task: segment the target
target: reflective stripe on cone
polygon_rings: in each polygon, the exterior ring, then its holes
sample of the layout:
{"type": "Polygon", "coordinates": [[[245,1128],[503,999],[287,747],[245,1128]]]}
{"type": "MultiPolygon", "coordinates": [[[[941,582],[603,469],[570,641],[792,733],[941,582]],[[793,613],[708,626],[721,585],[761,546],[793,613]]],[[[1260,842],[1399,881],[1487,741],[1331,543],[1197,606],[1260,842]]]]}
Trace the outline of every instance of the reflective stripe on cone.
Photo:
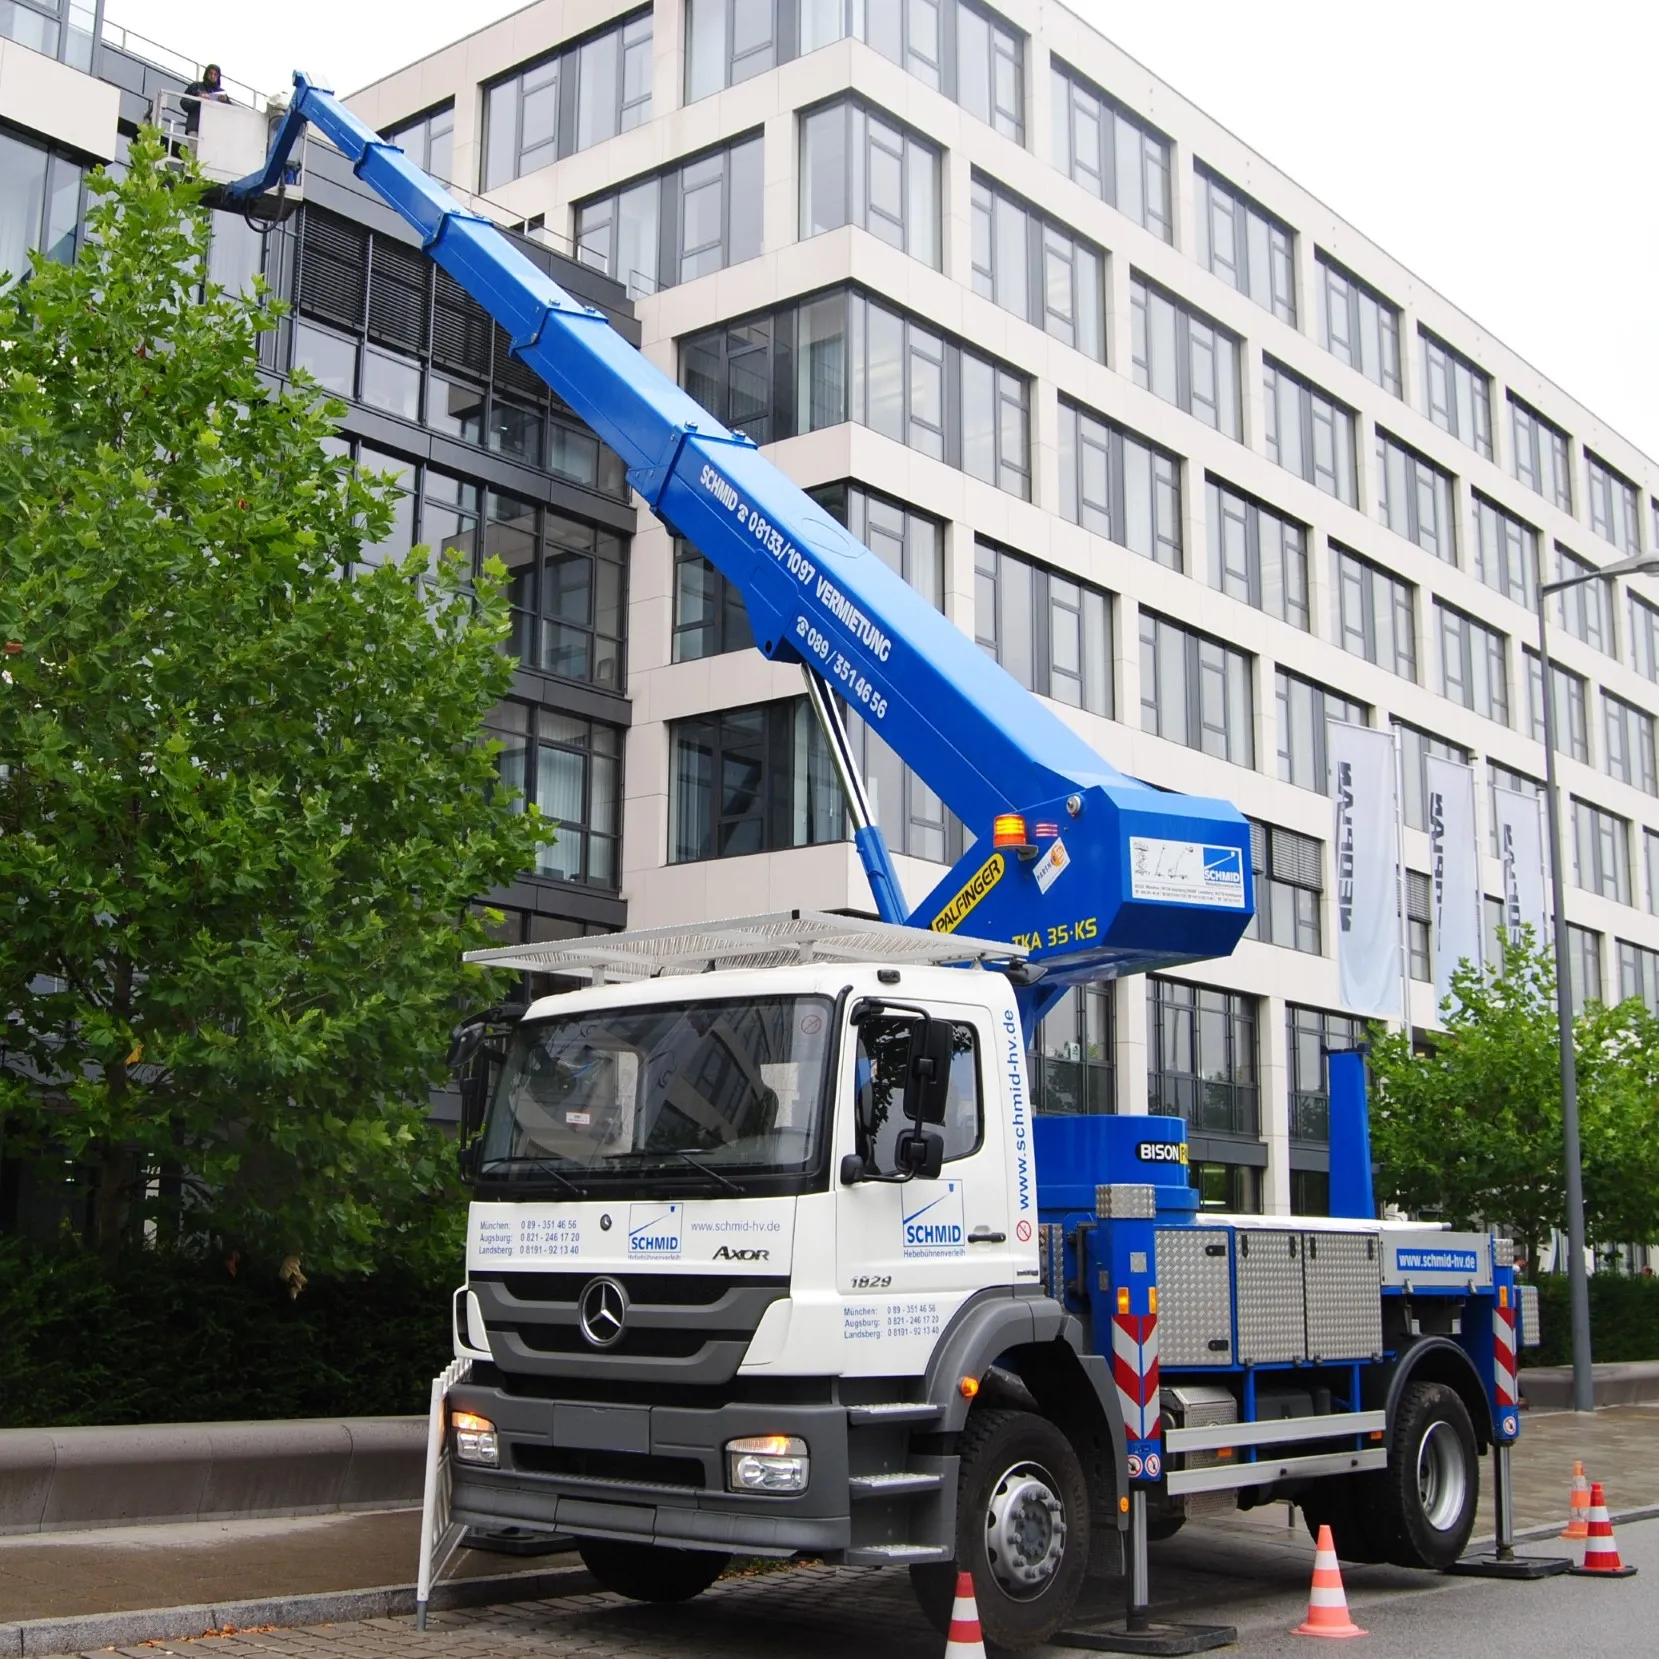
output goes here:
{"type": "Polygon", "coordinates": [[[1363,1637],[1368,1633],[1356,1625],[1350,1617],[1335,1551],[1332,1532],[1328,1524],[1322,1524],[1319,1533],[1307,1619],[1291,1632],[1296,1635],[1335,1638],[1363,1637]]]}
{"type": "Polygon", "coordinates": [[[1623,1566],[1617,1549],[1601,1483],[1594,1483],[1591,1488],[1587,1541],[1582,1565],[1571,1569],[1576,1575],[1626,1577],[1634,1575],[1637,1570],[1634,1566],[1623,1566]]]}
{"type": "Polygon", "coordinates": [[[959,1571],[944,1659],[987,1659],[976,1602],[971,1574],[959,1571]]]}

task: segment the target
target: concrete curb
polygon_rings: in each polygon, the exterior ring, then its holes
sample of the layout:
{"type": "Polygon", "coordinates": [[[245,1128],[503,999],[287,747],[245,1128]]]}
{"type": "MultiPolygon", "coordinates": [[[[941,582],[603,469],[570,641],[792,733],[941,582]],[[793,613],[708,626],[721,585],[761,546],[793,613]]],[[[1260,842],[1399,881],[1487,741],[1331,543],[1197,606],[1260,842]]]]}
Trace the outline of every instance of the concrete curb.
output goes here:
{"type": "MultiPolygon", "coordinates": [[[[1659,1362],[1644,1362],[1596,1362],[1592,1367],[1595,1406],[1602,1406],[1659,1404],[1659,1362]]],[[[1571,1365],[1523,1368],[1519,1374],[1520,1391],[1531,1409],[1543,1411],[1570,1409],[1572,1404],[1572,1370],[1571,1365]]]]}
{"type": "MultiPolygon", "coordinates": [[[[273,1597],[232,1602],[49,1618],[0,1624],[0,1659],[32,1659],[149,1642],[197,1638],[221,1632],[228,1626],[244,1629],[273,1625],[287,1627],[411,1615],[415,1609],[415,1585],[406,1585],[273,1597]]],[[[444,1582],[434,1585],[430,1608],[440,1610],[537,1600],[578,1593],[594,1586],[584,1567],[576,1565],[444,1582]]]]}

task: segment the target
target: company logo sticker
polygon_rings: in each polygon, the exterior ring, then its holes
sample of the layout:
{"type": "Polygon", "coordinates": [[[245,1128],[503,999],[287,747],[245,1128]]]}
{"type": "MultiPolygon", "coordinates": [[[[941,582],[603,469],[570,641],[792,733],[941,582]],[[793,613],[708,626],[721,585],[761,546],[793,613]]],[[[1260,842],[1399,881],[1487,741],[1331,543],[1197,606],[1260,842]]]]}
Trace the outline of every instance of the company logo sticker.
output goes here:
{"type": "Polygon", "coordinates": [[[713,1260],[743,1262],[767,1262],[770,1257],[770,1250],[762,1248],[734,1248],[722,1244],[713,1254],[713,1260]]]}
{"type": "Polygon", "coordinates": [[[1245,880],[1242,850],[1235,847],[1134,836],[1130,838],[1130,893],[1134,899],[1202,905],[1216,908],[1244,909],[1245,880]]]}
{"type": "Polygon", "coordinates": [[[956,1256],[965,1254],[962,1183],[958,1180],[940,1183],[929,1183],[918,1192],[919,1182],[907,1186],[901,1211],[902,1253],[906,1258],[956,1256]]]}
{"type": "Polygon", "coordinates": [[[1045,895],[1072,862],[1062,840],[1056,838],[1034,867],[1034,875],[1040,891],[1045,895]]]}
{"type": "Polygon", "coordinates": [[[972,911],[993,889],[1005,873],[1006,863],[1001,853],[993,853],[980,868],[935,918],[931,925],[932,930],[943,933],[954,932],[972,911]]]}
{"type": "Polygon", "coordinates": [[[1136,1155],[1141,1162],[1170,1163],[1185,1165],[1189,1164],[1189,1148],[1185,1141],[1142,1141],[1137,1144],[1136,1155]]]}
{"type": "Polygon", "coordinates": [[[1474,1275],[1479,1272],[1479,1260],[1476,1252],[1451,1249],[1412,1249],[1396,1247],[1396,1266],[1398,1271],[1444,1272],[1474,1275]]]}
{"type": "Polygon", "coordinates": [[[678,1204],[632,1204],[629,1209],[628,1254],[632,1257],[675,1259],[680,1255],[682,1237],[682,1207],[678,1204]]]}

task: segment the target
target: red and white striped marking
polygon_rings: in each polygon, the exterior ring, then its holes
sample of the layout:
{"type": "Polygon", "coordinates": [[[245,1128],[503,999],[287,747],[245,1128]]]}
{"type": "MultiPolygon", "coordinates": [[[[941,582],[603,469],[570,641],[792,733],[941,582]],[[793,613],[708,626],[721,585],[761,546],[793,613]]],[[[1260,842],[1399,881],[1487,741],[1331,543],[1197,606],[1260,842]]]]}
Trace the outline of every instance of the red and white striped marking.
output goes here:
{"type": "Polygon", "coordinates": [[[1307,1617],[1303,1624],[1292,1631],[1295,1635],[1335,1638],[1362,1637],[1368,1633],[1352,1621],[1348,1608],[1330,1527],[1322,1524],[1319,1535],[1307,1617]]]}
{"type": "Polygon", "coordinates": [[[1513,1306],[1499,1306],[1494,1309],[1493,1326],[1493,1351],[1496,1398],[1499,1409],[1517,1406],[1518,1400],[1516,1310],[1513,1306]]]}
{"type": "Polygon", "coordinates": [[[1153,1440],[1161,1437],[1157,1316],[1117,1314],[1112,1318],[1112,1371],[1129,1440],[1153,1440]]]}
{"type": "Polygon", "coordinates": [[[944,1659],[987,1659],[971,1576],[968,1572],[959,1572],[944,1659]]]}

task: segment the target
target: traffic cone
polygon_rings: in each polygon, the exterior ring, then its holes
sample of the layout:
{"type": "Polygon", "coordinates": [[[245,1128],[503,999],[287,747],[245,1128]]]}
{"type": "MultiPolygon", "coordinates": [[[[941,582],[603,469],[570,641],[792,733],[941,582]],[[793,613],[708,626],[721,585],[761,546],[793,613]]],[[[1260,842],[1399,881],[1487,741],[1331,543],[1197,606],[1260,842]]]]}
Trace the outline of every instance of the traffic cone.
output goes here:
{"type": "Polygon", "coordinates": [[[971,1574],[963,1570],[958,1575],[954,1602],[945,1652],[945,1659],[987,1659],[976,1602],[971,1574]]]}
{"type": "Polygon", "coordinates": [[[1322,1523],[1319,1533],[1307,1618],[1292,1634],[1317,1637],[1344,1638],[1364,1636],[1368,1633],[1353,1623],[1349,1613],[1330,1526],[1322,1523]]]}
{"type": "Polygon", "coordinates": [[[1560,1536],[1566,1539],[1583,1539],[1588,1537],[1588,1524],[1591,1496],[1582,1461],[1575,1460],[1570,1493],[1570,1522],[1560,1536]]]}
{"type": "Polygon", "coordinates": [[[1576,1575],[1626,1577],[1634,1575],[1637,1568],[1623,1565],[1619,1556],[1606,1506],[1603,1489],[1600,1483],[1593,1483],[1591,1490],[1587,1541],[1582,1565],[1571,1569],[1576,1575]]]}

